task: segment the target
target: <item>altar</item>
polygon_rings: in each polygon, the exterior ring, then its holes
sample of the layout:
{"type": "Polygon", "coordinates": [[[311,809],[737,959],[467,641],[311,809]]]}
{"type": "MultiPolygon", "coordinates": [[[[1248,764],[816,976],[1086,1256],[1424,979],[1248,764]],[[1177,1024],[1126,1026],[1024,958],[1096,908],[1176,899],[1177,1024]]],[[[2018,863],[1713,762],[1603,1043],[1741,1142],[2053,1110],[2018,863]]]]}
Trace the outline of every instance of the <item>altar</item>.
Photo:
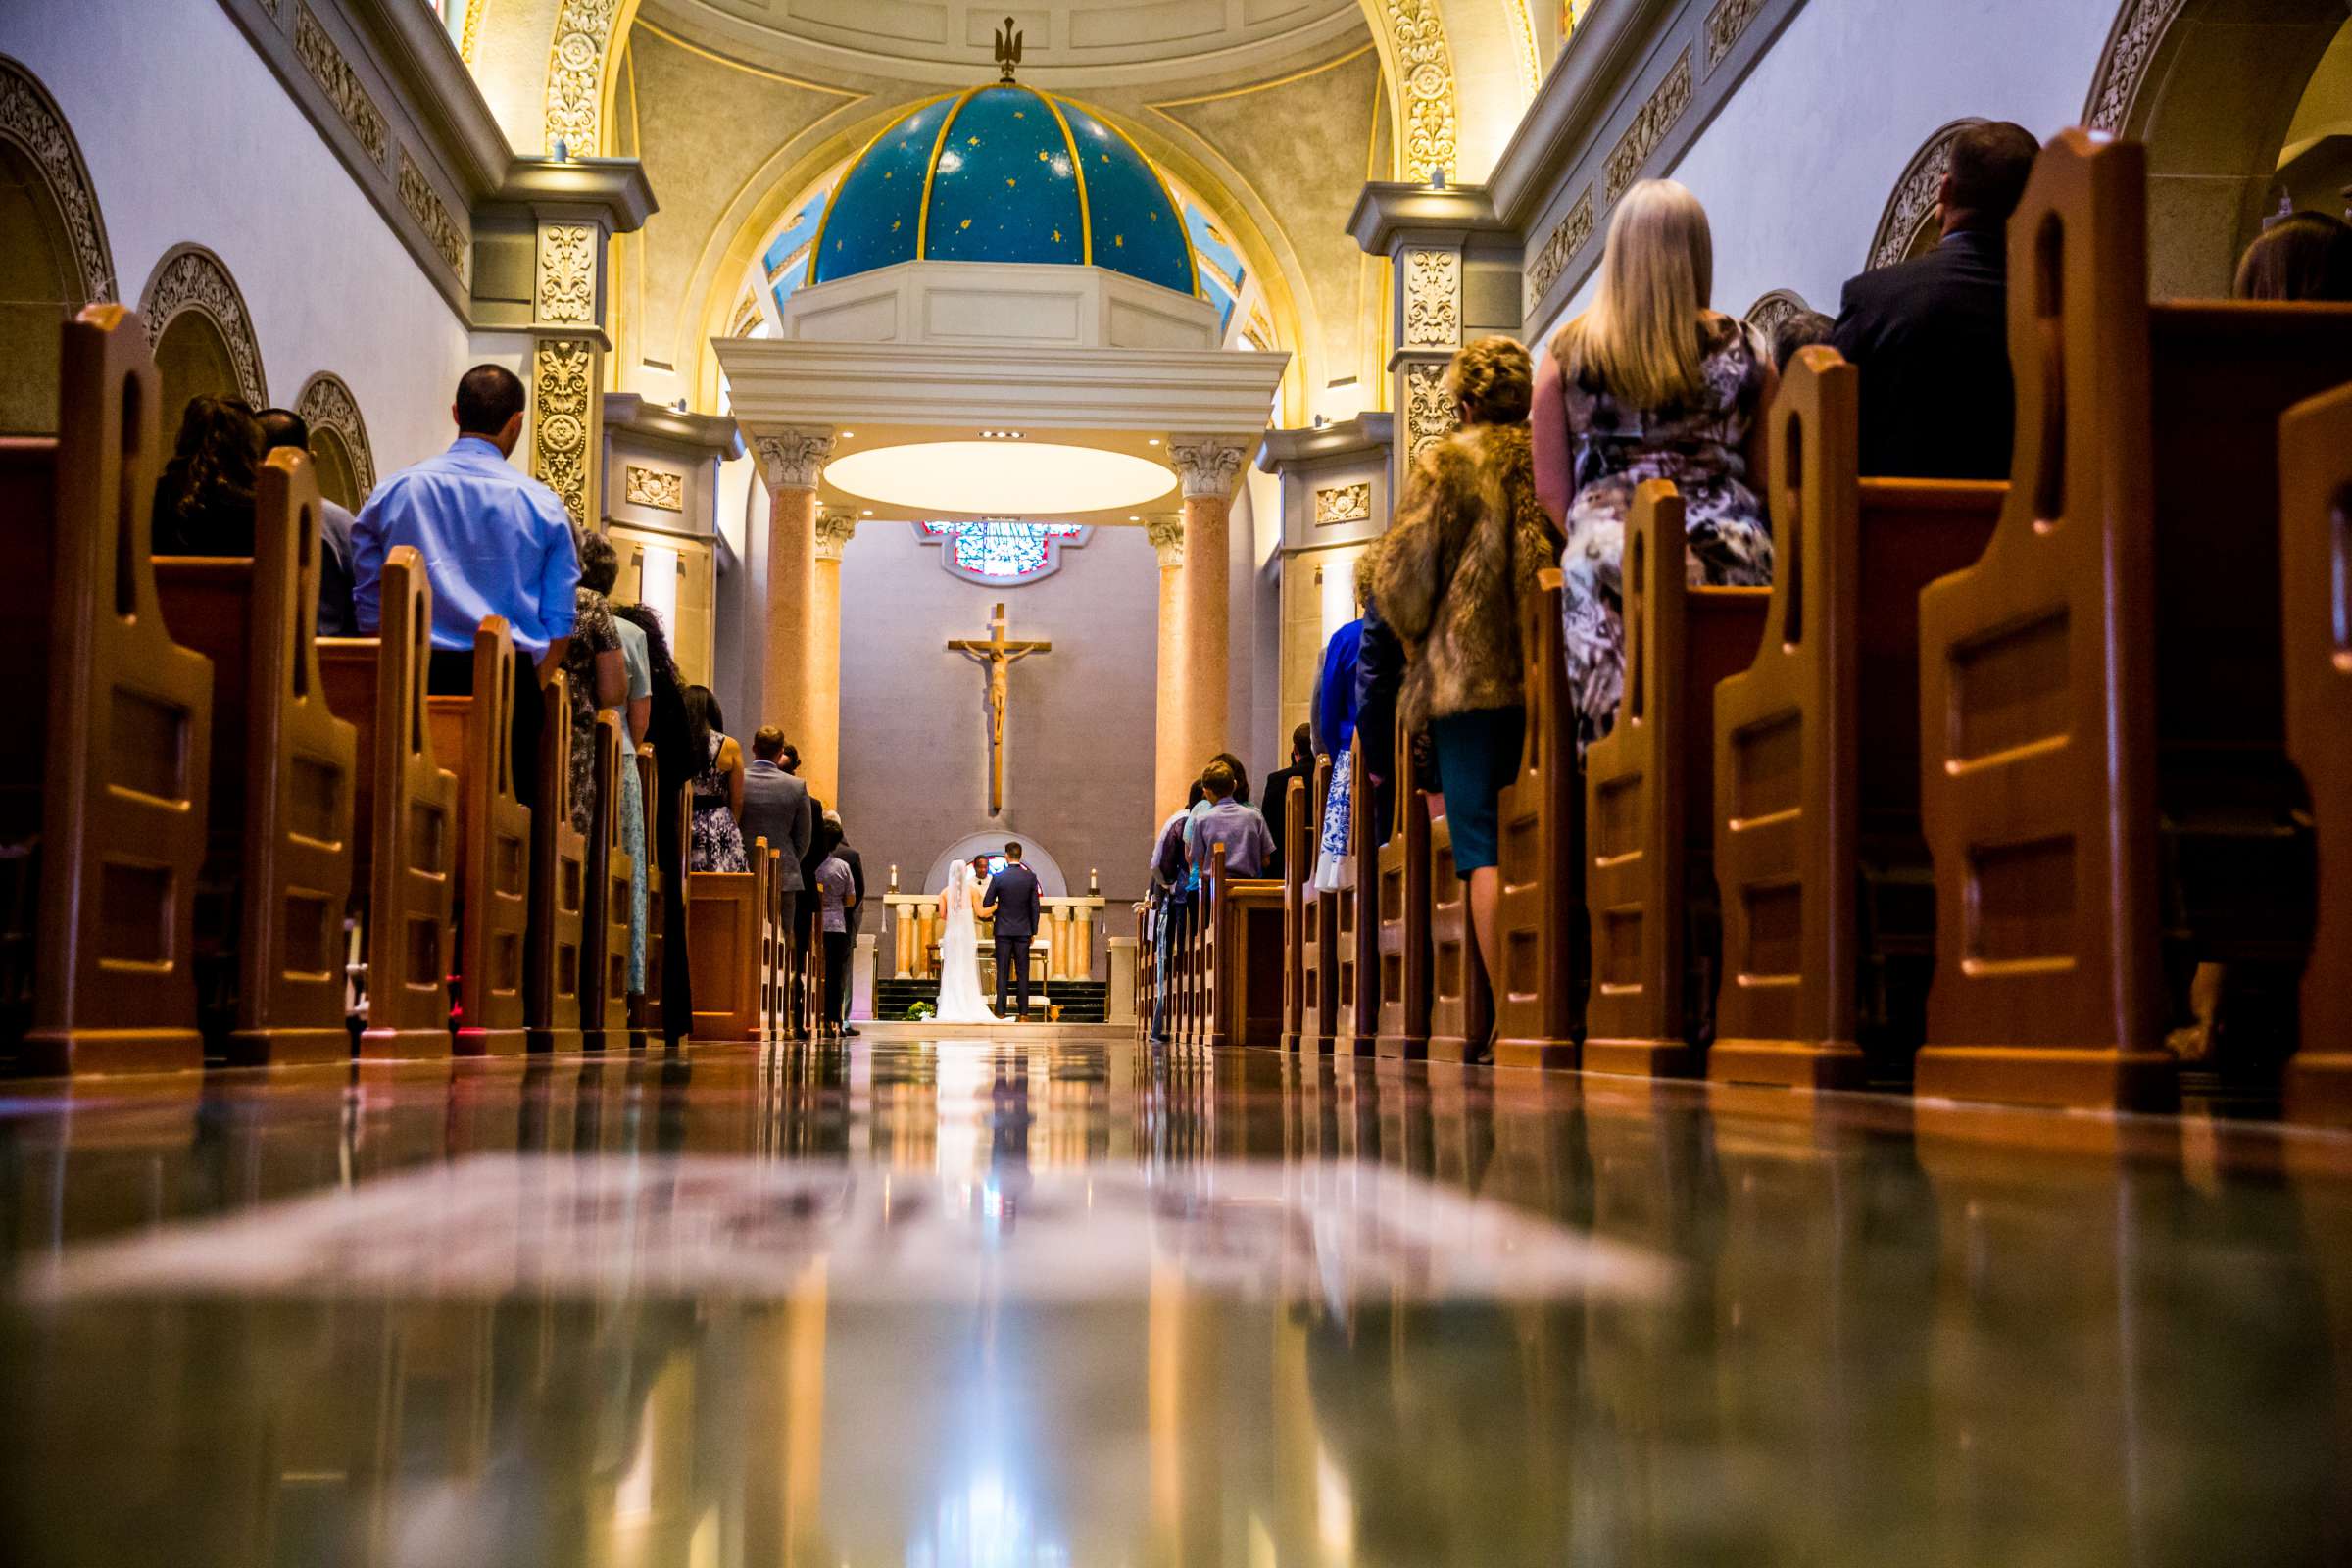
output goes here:
{"type": "MultiPolygon", "coordinates": [[[[1044,897],[1041,928],[1032,945],[1033,974],[1046,981],[1085,981],[1093,978],[1094,935],[1106,902],[1101,895],[1044,897]]],[[[936,979],[939,973],[937,948],[944,928],[943,894],[885,893],[894,935],[893,979],[936,979]]],[[[994,959],[994,921],[985,919],[978,921],[978,954],[985,976],[994,959]]]]}

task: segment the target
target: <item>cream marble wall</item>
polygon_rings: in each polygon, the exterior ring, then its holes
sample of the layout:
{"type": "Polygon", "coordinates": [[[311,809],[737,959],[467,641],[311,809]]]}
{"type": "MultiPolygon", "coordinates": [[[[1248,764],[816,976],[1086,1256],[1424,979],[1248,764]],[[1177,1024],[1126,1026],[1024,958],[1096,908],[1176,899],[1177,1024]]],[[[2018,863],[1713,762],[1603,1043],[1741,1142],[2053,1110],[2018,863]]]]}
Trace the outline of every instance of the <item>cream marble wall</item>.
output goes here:
{"type": "MultiPolygon", "coordinates": [[[[24,62],[55,98],[76,136],[97,191],[121,291],[134,307],[157,261],[174,244],[191,240],[217,252],[237,281],[252,315],[271,399],[290,403],[312,372],[330,369],[348,381],[361,405],[379,474],[445,447],[452,435],[448,412],[456,379],[472,360],[466,327],[221,7],[208,0],[157,4],[131,0],[35,0],[0,6],[0,50],[24,62]]],[[[519,364],[519,348],[492,343],[482,356],[519,364]]]]}

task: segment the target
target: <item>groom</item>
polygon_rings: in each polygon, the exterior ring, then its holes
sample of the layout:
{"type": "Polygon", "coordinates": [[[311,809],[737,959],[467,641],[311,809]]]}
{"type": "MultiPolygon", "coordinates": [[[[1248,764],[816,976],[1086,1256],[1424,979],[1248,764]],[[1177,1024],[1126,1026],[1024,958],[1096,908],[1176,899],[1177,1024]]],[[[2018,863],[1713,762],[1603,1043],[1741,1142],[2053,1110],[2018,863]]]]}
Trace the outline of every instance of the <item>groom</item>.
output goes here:
{"type": "Polygon", "coordinates": [[[1036,935],[1042,906],[1041,888],[1035,875],[1022,863],[1023,846],[1015,841],[1004,845],[1005,866],[992,877],[985,891],[979,917],[994,919],[996,969],[995,1012],[1005,1017],[1007,982],[1012,979],[1017,986],[1019,1011],[1011,1017],[1025,1020],[1029,1011],[1031,943],[1036,935]]]}

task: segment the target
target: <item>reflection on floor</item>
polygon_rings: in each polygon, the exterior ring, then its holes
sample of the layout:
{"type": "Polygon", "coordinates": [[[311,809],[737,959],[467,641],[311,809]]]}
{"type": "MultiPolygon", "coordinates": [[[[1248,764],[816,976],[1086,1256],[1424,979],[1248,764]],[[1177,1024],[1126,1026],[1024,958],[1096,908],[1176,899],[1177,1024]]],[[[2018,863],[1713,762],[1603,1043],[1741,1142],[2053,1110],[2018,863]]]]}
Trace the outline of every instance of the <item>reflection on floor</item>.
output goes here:
{"type": "Polygon", "coordinates": [[[2267,1127],[2030,1113],[1407,1064],[1177,1054],[1044,1030],[1025,1039],[699,1051],[688,1060],[572,1058],[82,1089],[0,1088],[0,1560],[13,1564],[728,1564],[2297,1563],[2352,1560],[2352,1139],[2267,1127]]]}

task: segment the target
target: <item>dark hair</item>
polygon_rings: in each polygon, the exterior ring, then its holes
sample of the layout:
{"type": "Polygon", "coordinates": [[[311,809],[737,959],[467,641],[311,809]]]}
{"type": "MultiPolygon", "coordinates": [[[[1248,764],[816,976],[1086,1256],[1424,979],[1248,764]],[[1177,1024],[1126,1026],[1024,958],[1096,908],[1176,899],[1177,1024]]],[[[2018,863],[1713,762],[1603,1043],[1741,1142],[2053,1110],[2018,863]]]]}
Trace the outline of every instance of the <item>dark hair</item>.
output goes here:
{"type": "Polygon", "coordinates": [[[577,551],[580,566],[579,585],[599,595],[609,596],[616,585],[618,572],[618,558],[616,550],[609,538],[600,533],[584,532],[577,538],[577,551]]]}
{"type": "Polygon", "coordinates": [[[488,363],[472,367],[460,381],[455,398],[455,415],[461,434],[497,436],[525,406],[525,390],[519,378],[505,367],[488,363]]]}
{"type": "Polygon", "coordinates": [[[1004,853],[1008,861],[1018,861],[1022,858],[1023,846],[1017,841],[1008,841],[1004,847],[1004,853]]]}
{"type": "Polygon", "coordinates": [[[698,683],[686,686],[685,695],[689,710],[709,732],[725,735],[726,729],[722,710],[714,693],[707,686],[698,683]]]}
{"type": "Polygon", "coordinates": [[[1771,347],[1776,371],[1785,374],[1796,352],[1804,347],[1827,342],[1835,327],[1835,319],[1819,312],[1807,310],[1793,313],[1773,330],[1771,347]]]}
{"type": "Polygon", "coordinates": [[[760,728],[754,735],[752,745],[755,758],[772,761],[785,750],[785,736],[779,727],[767,725],[760,728]]]}
{"type": "Polygon", "coordinates": [[[255,493],[264,447],[262,429],[249,404],[240,398],[200,395],[188,400],[176,435],[173,456],[169,460],[157,484],[152,545],[155,553],[234,557],[253,554],[255,493]]]}
{"type": "Polygon", "coordinates": [[[2002,227],[2021,202],[2040,146],[2031,131],[2011,122],[1983,122],[1964,128],[1951,143],[1948,171],[1948,202],[1950,209],[1972,215],[1976,227],[2002,227]]]}
{"type": "Polygon", "coordinates": [[[308,451],[310,443],[310,428],[306,417],[293,411],[279,408],[262,410],[256,416],[262,428],[266,452],[289,448],[308,451]]]}
{"type": "Polygon", "coordinates": [[[2241,258],[2234,278],[2234,294],[2240,300],[2352,302],[2352,225],[2322,212],[2300,211],[2272,222],[2248,247],[2241,258]]]}
{"type": "Polygon", "coordinates": [[[801,763],[801,755],[796,745],[787,740],[781,749],[781,754],[785,760],[787,772],[794,771],[801,763]]]}
{"type": "Polygon", "coordinates": [[[1295,727],[1291,743],[1291,759],[1295,762],[1303,755],[1311,759],[1312,755],[1312,725],[1302,722],[1295,727]]]}
{"type": "Polygon", "coordinates": [[[1226,761],[1222,759],[1210,761],[1201,776],[1200,783],[1208,795],[1219,800],[1226,799],[1235,793],[1237,782],[1234,768],[1226,761]]]}
{"type": "Polygon", "coordinates": [[[1186,806],[1187,811],[1199,805],[1206,796],[1205,788],[1200,779],[1196,778],[1190,785],[1186,806]]]}
{"type": "Polygon", "coordinates": [[[647,636],[652,708],[649,728],[664,792],[674,791],[679,783],[697,776],[708,764],[707,732],[696,732],[685,697],[685,690],[659,614],[649,607],[633,604],[612,606],[612,614],[639,627],[647,636]]]}
{"type": "Polygon", "coordinates": [[[1235,783],[1234,798],[1245,804],[1249,804],[1250,799],[1249,777],[1246,767],[1239,758],[1230,753],[1220,753],[1212,760],[1212,763],[1222,762],[1231,770],[1235,783]]]}

